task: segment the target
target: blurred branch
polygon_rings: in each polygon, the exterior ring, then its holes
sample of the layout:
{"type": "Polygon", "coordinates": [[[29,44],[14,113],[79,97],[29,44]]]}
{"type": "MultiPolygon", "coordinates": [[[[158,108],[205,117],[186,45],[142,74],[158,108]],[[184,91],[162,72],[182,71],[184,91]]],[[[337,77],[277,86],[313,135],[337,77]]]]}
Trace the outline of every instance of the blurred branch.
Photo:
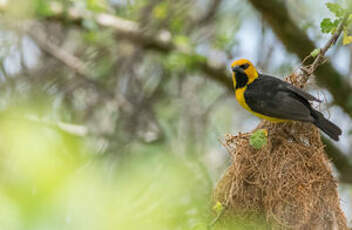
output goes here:
{"type": "Polygon", "coordinates": [[[147,26],[151,20],[152,18],[152,13],[155,6],[161,2],[161,0],[149,0],[147,4],[140,10],[138,21],[140,22],[140,27],[143,28],[147,26]]]}
{"type": "Polygon", "coordinates": [[[327,138],[323,136],[321,136],[322,140],[325,145],[325,149],[327,154],[338,170],[340,175],[340,181],[344,183],[352,183],[352,169],[351,162],[349,158],[346,154],[342,153],[340,149],[339,149],[327,138]]]}
{"type": "Polygon", "coordinates": [[[212,0],[209,7],[208,8],[207,12],[199,19],[199,24],[202,25],[209,23],[212,19],[213,20],[219,7],[221,4],[222,0],[212,0]]]}
{"type": "Polygon", "coordinates": [[[27,34],[37,43],[40,48],[48,54],[54,57],[72,70],[76,73],[82,76],[91,78],[92,76],[91,71],[88,70],[87,65],[80,60],[80,59],[69,53],[60,47],[50,42],[46,36],[43,31],[39,30],[38,26],[34,30],[33,26],[32,26],[27,29],[26,30],[27,34]]]}
{"type": "Polygon", "coordinates": [[[69,68],[78,75],[79,79],[81,80],[90,86],[94,88],[102,95],[107,98],[116,100],[119,106],[121,106],[130,111],[132,106],[122,95],[115,95],[107,89],[97,81],[93,80],[94,76],[91,71],[86,64],[72,54],[53,43],[48,40],[44,32],[39,29],[37,25],[35,29],[33,26],[31,26],[24,30],[37,44],[42,50],[62,63],[69,68]]]}
{"type": "MultiPolygon", "coordinates": [[[[257,65],[259,69],[265,72],[267,71],[270,64],[271,63],[271,59],[275,49],[275,43],[270,43],[266,49],[258,49],[257,54],[257,58],[258,60],[257,65]]],[[[261,26],[261,43],[264,44],[266,43],[266,32],[267,28],[264,21],[262,19],[260,24],[261,26]]]]}
{"type": "Polygon", "coordinates": [[[177,52],[192,60],[192,69],[201,71],[207,75],[211,79],[220,83],[225,86],[229,90],[233,90],[232,82],[227,73],[225,66],[215,66],[211,63],[203,56],[197,54],[183,45],[176,44],[172,39],[170,32],[164,30],[155,34],[149,34],[140,28],[139,24],[131,21],[120,18],[120,17],[104,13],[95,14],[87,11],[74,9],[70,9],[66,12],[62,11],[57,12],[52,16],[46,19],[61,22],[65,22],[69,21],[80,26],[82,25],[83,20],[90,19],[94,20],[99,26],[113,29],[117,39],[125,39],[145,49],[153,50],[165,53],[177,52]]]}
{"type": "MultiPolygon", "coordinates": [[[[89,133],[89,131],[87,127],[85,126],[74,124],[63,122],[57,121],[59,122],[55,122],[47,120],[41,119],[35,116],[28,116],[24,115],[26,116],[22,119],[29,121],[37,123],[41,125],[47,126],[51,128],[59,130],[71,135],[76,136],[82,136],[80,137],[87,136],[89,133]]],[[[17,119],[21,120],[21,118],[19,116],[17,119]]]]}
{"type": "MultiPolygon", "coordinates": [[[[294,53],[302,60],[316,48],[314,44],[305,32],[299,28],[289,15],[288,11],[285,6],[285,2],[276,0],[269,0],[265,1],[259,0],[248,0],[261,14],[266,22],[270,25],[276,35],[282,42],[288,51],[294,53]]],[[[320,86],[326,88],[332,95],[334,99],[334,104],[339,106],[348,114],[352,117],[352,108],[348,102],[352,97],[352,88],[330,63],[326,63],[318,68],[315,73],[317,82],[320,86]]]]}

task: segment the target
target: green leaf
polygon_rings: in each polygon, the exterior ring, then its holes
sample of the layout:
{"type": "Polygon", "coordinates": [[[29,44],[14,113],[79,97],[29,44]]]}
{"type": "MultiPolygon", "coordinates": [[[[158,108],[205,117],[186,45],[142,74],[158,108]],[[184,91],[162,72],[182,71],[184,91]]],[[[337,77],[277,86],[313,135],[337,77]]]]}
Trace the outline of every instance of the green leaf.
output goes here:
{"type": "Polygon", "coordinates": [[[338,25],[341,20],[342,19],[336,19],[338,20],[330,21],[332,20],[328,18],[324,18],[321,23],[320,25],[321,29],[322,32],[325,33],[330,33],[336,30],[336,29],[338,25]]]}
{"type": "Polygon", "coordinates": [[[310,54],[312,57],[316,57],[320,52],[320,49],[317,48],[313,50],[310,54]]]}
{"type": "Polygon", "coordinates": [[[330,12],[334,13],[336,16],[337,17],[343,17],[344,13],[344,9],[337,3],[326,3],[327,8],[331,11],[330,12]]]}
{"type": "Polygon", "coordinates": [[[163,20],[164,19],[168,16],[168,4],[167,2],[163,2],[159,4],[153,9],[153,16],[157,19],[163,20]]]}
{"type": "Polygon", "coordinates": [[[250,142],[249,140],[250,145],[256,149],[260,149],[267,144],[267,130],[265,129],[259,129],[250,136],[250,142]]]}
{"type": "Polygon", "coordinates": [[[190,42],[188,37],[183,35],[177,35],[176,37],[175,35],[174,41],[177,45],[184,46],[189,46],[190,42]]]}

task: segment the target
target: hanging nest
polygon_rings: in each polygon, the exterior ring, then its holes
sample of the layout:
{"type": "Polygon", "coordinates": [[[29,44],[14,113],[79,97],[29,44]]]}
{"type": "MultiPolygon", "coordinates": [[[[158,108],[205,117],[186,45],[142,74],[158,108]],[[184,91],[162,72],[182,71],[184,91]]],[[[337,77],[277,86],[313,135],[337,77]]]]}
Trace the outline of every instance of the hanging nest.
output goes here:
{"type": "Polygon", "coordinates": [[[241,133],[236,136],[226,135],[224,144],[232,158],[232,163],[218,183],[214,192],[214,202],[220,202],[225,208],[224,214],[217,222],[227,221],[229,216],[243,217],[249,220],[253,217],[262,217],[265,221],[266,228],[279,229],[347,229],[346,220],[340,208],[336,182],[332,174],[330,163],[324,151],[324,146],[320,138],[319,130],[311,124],[299,122],[273,123],[263,120],[252,133],[241,133]],[[258,150],[250,144],[250,136],[259,129],[267,130],[267,144],[258,150]]]}

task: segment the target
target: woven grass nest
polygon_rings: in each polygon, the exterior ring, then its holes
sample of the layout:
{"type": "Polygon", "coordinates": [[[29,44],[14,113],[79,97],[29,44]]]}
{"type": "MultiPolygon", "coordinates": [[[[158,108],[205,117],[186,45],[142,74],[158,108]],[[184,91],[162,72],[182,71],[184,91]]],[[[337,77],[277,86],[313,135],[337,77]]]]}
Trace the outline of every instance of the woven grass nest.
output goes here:
{"type": "Polygon", "coordinates": [[[252,133],[240,133],[236,136],[226,134],[224,144],[232,158],[232,163],[218,183],[214,192],[214,201],[219,202],[225,207],[224,215],[219,220],[218,226],[230,217],[236,216],[249,220],[253,217],[261,217],[264,221],[266,229],[348,229],[344,215],[339,206],[339,198],[337,190],[337,183],[333,177],[330,162],[325,153],[323,144],[320,138],[319,130],[311,124],[299,122],[273,123],[263,120],[252,133]],[[267,144],[257,150],[249,144],[251,134],[259,129],[265,129],[267,133],[267,144]]]}

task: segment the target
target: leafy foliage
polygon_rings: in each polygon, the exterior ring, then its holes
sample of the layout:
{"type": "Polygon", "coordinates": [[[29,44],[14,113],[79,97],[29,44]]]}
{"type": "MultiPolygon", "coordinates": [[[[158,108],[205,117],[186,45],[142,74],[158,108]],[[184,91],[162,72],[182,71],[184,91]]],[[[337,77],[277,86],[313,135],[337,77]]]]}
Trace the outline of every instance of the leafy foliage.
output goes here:
{"type": "Polygon", "coordinates": [[[337,18],[340,18],[344,16],[345,10],[339,5],[341,4],[335,3],[326,3],[326,7],[330,10],[330,12],[334,13],[337,18]]]}
{"type": "Polygon", "coordinates": [[[329,18],[324,18],[321,23],[321,29],[323,33],[333,33],[336,29],[340,21],[341,20],[337,20],[339,19],[333,21],[329,18]]]}
{"type": "Polygon", "coordinates": [[[333,33],[336,31],[337,27],[340,23],[344,21],[344,25],[343,30],[344,30],[343,37],[343,45],[346,45],[352,43],[351,27],[352,25],[352,14],[350,9],[346,8],[346,9],[342,7],[339,3],[327,3],[326,6],[329,10],[331,12],[335,15],[336,19],[333,20],[329,18],[324,18],[320,24],[321,30],[324,33],[333,33]]]}

